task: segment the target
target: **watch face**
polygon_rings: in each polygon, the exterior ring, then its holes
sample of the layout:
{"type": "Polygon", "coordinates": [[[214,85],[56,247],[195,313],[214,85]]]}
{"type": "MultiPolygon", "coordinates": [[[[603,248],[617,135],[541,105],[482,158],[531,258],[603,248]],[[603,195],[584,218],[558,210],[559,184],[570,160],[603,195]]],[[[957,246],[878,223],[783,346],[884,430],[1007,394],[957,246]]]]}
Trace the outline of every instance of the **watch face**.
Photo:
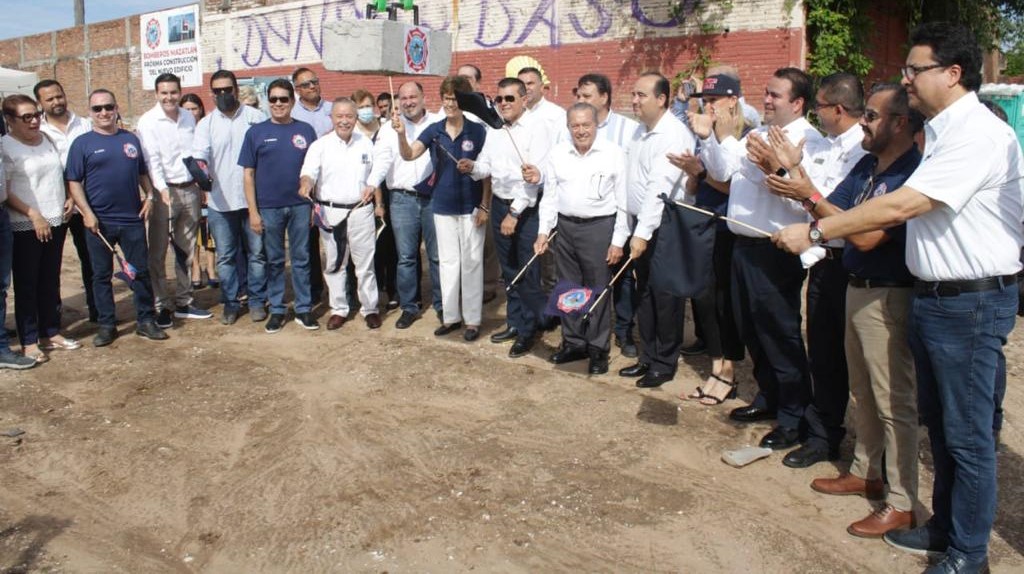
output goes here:
{"type": "Polygon", "coordinates": [[[809,230],[809,237],[812,242],[817,243],[821,241],[822,237],[822,233],[820,229],[816,225],[812,225],[809,230]]]}

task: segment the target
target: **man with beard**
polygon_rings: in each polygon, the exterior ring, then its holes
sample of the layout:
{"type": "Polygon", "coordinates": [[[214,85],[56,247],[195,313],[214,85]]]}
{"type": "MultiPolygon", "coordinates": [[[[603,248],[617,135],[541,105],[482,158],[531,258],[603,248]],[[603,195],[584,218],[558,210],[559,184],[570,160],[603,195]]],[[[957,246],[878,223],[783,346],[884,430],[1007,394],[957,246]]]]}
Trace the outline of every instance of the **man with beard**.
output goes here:
{"type": "MultiPolygon", "coordinates": [[[[836,495],[859,495],[874,499],[885,499],[887,503],[864,518],[850,525],[847,531],[856,536],[876,538],[893,529],[909,527],[913,522],[913,506],[917,499],[917,408],[912,359],[906,340],[913,281],[904,261],[906,224],[847,237],[842,262],[850,280],[846,292],[846,360],[849,366],[849,388],[857,404],[855,422],[856,437],[854,460],[849,472],[834,478],[816,478],[810,486],[820,493],[836,495]],[[883,452],[889,492],[886,497],[883,482],[883,452]]],[[[837,214],[875,197],[897,190],[918,166],[921,156],[913,141],[924,119],[909,107],[906,90],[895,84],[878,84],[872,89],[859,124],[863,132],[862,148],[869,152],[827,198],[818,201],[811,213],[816,219],[837,214]]],[[[769,187],[779,195],[803,202],[819,191],[797,166],[789,179],[770,176],[769,187]]]]}
{"type": "MultiPolygon", "coordinates": [[[[62,167],[66,167],[68,149],[75,138],[91,130],[91,119],[76,114],[67,107],[65,92],[60,83],[55,80],[41,80],[34,88],[34,93],[44,113],[40,128],[56,146],[61,158],[62,167]]],[[[92,269],[81,212],[75,209],[67,223],[80,261],[81,272],[86,298],[89,321],[96,322],[99,316],[95,305],[92,281],[92,269]]]]}
{"type": "Polygon", "coordinates": [[[239,252],[245,247],[247,276],[248,304],[252,320],[257,323],[266,319],[266,264],[262,236],[252,231],[248,225],[249,217],[243,182],[243,170],[238,161],[245,135],[250,127],[263,121],[265,117],[261,111],[239,103],[237,79],[231,71],[219,70],[211,76],[210,86],[217,107],[196,125],[193,147],[194,157],[208,162],[212,186],[208,202],[208,225],[216,244],[217,272],[221,282],[220,293],[223,306],[222,324],[233,325],[238,319],[240,304],[240,275],[238,265],[239,252]]]}

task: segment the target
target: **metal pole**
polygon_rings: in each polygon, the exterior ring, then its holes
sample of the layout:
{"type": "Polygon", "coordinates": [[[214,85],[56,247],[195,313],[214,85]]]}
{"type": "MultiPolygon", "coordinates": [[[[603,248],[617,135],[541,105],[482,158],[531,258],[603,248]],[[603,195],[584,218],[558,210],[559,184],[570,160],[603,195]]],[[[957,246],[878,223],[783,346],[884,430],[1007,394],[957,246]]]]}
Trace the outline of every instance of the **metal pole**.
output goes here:
{"type": "Polygon", "coordinates": [[[74,12],[75,26],[82,26],[84,23],[84,0],[73,0],[74,6],[74,12]]]}

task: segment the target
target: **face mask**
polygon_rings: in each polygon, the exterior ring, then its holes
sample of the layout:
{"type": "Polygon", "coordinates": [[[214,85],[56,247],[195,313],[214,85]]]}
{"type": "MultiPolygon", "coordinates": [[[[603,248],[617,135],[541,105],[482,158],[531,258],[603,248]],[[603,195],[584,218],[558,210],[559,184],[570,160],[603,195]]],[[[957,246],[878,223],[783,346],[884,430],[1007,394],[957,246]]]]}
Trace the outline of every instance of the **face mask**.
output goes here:
{"type": "Polygon", "coordinates": [[[377,117],[374,108],[370,107],[362,107],[357,109],[357,115],[360,122],[364,123],[368,123],[377,117]]]}
{"type": "Polygon", "coordinates": [[[226,114],[231,112],[238,107],[238,100],[233,92],[232,92],[215,95],[215,100],[217,109],[226,114]]]}

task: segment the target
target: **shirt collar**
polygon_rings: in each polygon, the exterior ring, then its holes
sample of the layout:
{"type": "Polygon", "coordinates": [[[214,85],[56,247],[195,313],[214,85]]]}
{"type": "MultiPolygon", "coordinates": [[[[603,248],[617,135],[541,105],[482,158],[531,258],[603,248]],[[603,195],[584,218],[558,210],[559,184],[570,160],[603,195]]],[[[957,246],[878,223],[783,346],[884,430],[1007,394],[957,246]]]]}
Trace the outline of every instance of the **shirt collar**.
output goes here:
{"type": "Polygon", "coordinates": [[[598,136],[588,151],[584,154],[580,154],[573,142],[569,141],[569,153],[574,156],[579,158],[583,158],[594,154],[594,153],[603,151],[608,144],[598,136]]]}
{"type": "Polygon", "coordinates": [[[863,138],[863,130],[859,124],[858,122],[839,135],[829,140],[833,143],[838,143],[843,152],[847,153],[854,148],[859,146],[863,138]]]}
{"type": "Polygon", "coordinates": [[[178,109],[178,116],[176,120],[171,119],[158,102],[152,109],[156,116],[158,121],[166,121],[178,124],[182,123],[183,119],[182,113],[192,113],[180,107],[178,109]]]}
{"type": "Polygon", "coordinates": [[[937,115],[926,122],[926,128],[931,131],[936,138],[940,136],[949,126],[955,123],[965,116],[975,107],[981,105],[975,92],[970,91],[947,107],[937,115]]]}

